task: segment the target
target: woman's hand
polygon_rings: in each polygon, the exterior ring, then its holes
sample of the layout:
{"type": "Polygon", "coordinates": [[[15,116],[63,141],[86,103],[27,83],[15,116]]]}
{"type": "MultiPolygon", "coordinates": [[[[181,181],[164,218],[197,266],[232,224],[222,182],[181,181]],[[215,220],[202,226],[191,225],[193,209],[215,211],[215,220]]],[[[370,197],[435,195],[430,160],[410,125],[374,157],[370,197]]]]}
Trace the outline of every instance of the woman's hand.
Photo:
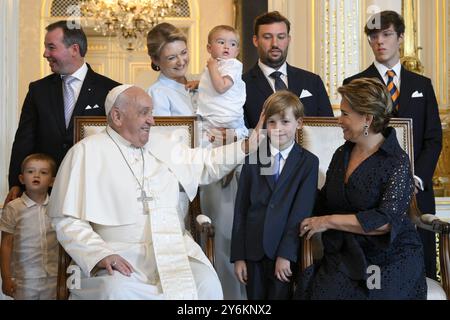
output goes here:
{"type": "Polygon", "coordinates": [[[301,237],[305,235],[306,233],[306,239],[309,240],[316,233],[320,233],[325,231],[329,229],[329,217],[331,216],[319,216],[317,217],[312,217],[306,218],[301,222],[300,227],[300,235],[301,237]]]}
{"type": "Polygon", "coordinates": [[[113,275],[113,271],[114,269],[126,276],[131,276],[129,275],[133,272],[133,268],[131,264],[126,260],[119,255],[115,254],[114,254],[107,256],[98,262],[96,266],[100,268],[106,269],[110,275],[113,275]]]}
{"type": "Polygon", "coordinates": [[[289,276],[290,277],[292,276],[292,272],[290,266],[290,261],[286,259],[281,257],[277,257],[275,267],[275,276],[279,281],[284,282],[290,282],[289,276]]]}
{"type": "Polygon", "coordinates": [[[199,81],[195,80],[191,81],[187,81],[187,83],[185,85],[185,89],[188,90],[194,90],[198,89],[199,83],[199,81]]]}

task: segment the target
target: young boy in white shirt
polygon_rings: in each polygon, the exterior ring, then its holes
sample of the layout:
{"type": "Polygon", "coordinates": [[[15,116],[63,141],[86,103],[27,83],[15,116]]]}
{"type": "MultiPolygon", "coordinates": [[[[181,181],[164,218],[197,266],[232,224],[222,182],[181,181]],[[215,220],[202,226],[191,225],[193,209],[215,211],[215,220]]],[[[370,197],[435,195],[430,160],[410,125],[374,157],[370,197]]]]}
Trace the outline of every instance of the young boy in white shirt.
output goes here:
{"type": "Polygon", "coordinates": [[[52,186],[56,172],[56,165],[54,160],[46,154],[32,154],[25,158],[22,164],[22,172],[19,176],[20,182],[25,185],[25,192],[19,197],[7,204],[0,220],[1,240],[0,253],[2,285],[2,290],[4,294],[12,297],[17,300],[48,300],[56,298],[57,259],[58,249],[58,244],[55,231],[51,226],[51,220],[47,215],[48,189],[52,186]]]}

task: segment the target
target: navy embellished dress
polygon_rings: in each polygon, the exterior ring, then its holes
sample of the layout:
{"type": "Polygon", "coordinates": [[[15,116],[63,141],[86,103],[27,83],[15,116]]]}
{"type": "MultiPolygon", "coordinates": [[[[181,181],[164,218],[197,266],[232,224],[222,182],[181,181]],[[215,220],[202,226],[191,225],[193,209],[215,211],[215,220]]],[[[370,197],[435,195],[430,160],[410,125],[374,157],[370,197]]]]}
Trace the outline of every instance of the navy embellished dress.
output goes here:
{"type": "Polygon", "coordinates": [[[325,184],[319,194],[316,207],[316,215],[341,214],[355,214],[365,232],[373,231],[388,223],[391,227],[391,231],[385,235],[369,236],[334,230],[328,230],[321,234],[324,248],[324,255],[321,261],[309,267],[300,275],[295,295],[299,299],[425,299],[427,291],[422,246],[417,232],[407,214],[414,188],[408,155],[401,148],[396,138],[395,129],[388,127],[384,133],[385,139],[379,150],[362,162],[350,176],[347,183],[343,182],[354,143],[347,142],[336,151],[328,169],[325,184]],[[379,268],[379,284],[374,279],[376,268],[379,268]]]}

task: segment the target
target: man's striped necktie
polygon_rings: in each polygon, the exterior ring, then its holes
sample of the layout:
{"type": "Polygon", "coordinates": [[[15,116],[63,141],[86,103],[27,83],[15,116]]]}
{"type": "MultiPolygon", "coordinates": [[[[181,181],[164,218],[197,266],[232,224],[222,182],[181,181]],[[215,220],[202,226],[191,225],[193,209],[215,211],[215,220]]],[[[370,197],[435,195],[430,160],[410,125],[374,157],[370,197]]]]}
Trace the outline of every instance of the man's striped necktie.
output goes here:
{"type": "Polygon", "coordinates": [[[393,111],[398,111],[399,105],[399,95],[400,93],[398,89],[395,85],[393,79],[394,81],[395,72],[392,70],[388,70],[386,73],[388,77],[387,88],[391,96],[393,104],[393,111]]]}

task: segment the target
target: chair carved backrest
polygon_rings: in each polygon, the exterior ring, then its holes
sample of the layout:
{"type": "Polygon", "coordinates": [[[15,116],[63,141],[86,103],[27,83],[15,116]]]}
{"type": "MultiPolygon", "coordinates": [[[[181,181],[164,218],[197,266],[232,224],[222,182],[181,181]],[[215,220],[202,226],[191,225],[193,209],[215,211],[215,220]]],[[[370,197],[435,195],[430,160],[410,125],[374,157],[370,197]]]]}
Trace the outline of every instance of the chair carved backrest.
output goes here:
{"type": "MultiPolygon", "coordinates": [[[[324,184],[327,170],[336,149],[345,143],[342,131],[337,118],[317,117],[305,117],[303,123],[303,128],[297,130],[296,141],[306,149],[315,154],[319,159],[319,173],[318,188],[320,189],[324,184]]],[[[447,293],[447,297],[450,297],[450,272],[449,268],[450,262],[448,225],[435,223],[434,227],[425,226],[421,221],[421,213],[417,206],[415,195],[413,198],[409,214],[412,221],[419,227],[440,234],[440,246],[439,251],[441,276],[443,289],[447,293]]],[[[396,118],[391,118],[389,125],[395,128],[398,140],[400,145],[410,158],[412,172],[414,169],[413,135],[412,126],[412,119],[396,118]]],[[[300,269],[304,270],[313,263],[315,258],[321,258],[321,247],[320,236],[316,237],[314,235],[311,242],[303,238],[300,262],[300,269]]]]}
{"type": "MultiPolygon", "coordinates": [[[[319,189],[324,185],[327,170],[333,155],[337,148],[345,143],[342,131],[337,118],[327,117],[304,117],[303,128],[297,131],[296,139],[299,144],[314,154],[319,157],[319,189]]],[[[401,147],[409,155],[413,169],[413,161],[412,120],[410,119],[392,118],[389,125],[396,129],[397,137],[401,147]]]]}
{"type": "MultiPolygon", "coordinates": [[[[171,134],[171,138],[176,137],[180,143],[184,143],[190,147],[194,147],[196,139],[195,135],[196,117],[190,116],[181,116],[177,117],[154,117],[155,123],[151,128],[150,134],[157,132],[164,134],[171,134]]],[[[86,137],[103,131],[107,125],[107,120],[105,116],[94,116],[90,117],[82,116],[74,118],[74,144],[86,137]]],[[[66,282],[67,278],[66,270],[71,262],[71,258],[60,245],[59,248],[59,253],[57,289],[57,299],[67,299],[68,295],[68,291],[66,282]]],[[[203,230],[198,228],[196,224],[196,217],[201,213],[199,197],[198,194],[193,201],[189,204],[188,219],[186,227],[191,233],[195,241],[201,242],[203,230]]],[[[206,253],[209,259],[214,263],[214,256],[213,227],[207,235],[209,237],[206,241],[206,253]]]]}
{"type": "MultiPolygon", "coordinates": [[[[331,117],[304,117],[302,129],[297,130],[296,141],[305,148],[317,156],[319,160],[318,189],[321,189],[325,182],[326,177],[326,173],[334,153],[338,147],[346,143],[342,131],[337,118],[331,117]]],[[[412,119],[402,119],[396,118],[390,120],[390,125],[396,129],[397,137],[401,146],[409,156],[413,164],[412,119]]],[[[312,238],[312,241],[302,241],[302,246],[300,264],[300,268],[304,270],[313,263],[314,258],[320,258],[322,254],[322,248],[319,233],[312,238]]]]}

